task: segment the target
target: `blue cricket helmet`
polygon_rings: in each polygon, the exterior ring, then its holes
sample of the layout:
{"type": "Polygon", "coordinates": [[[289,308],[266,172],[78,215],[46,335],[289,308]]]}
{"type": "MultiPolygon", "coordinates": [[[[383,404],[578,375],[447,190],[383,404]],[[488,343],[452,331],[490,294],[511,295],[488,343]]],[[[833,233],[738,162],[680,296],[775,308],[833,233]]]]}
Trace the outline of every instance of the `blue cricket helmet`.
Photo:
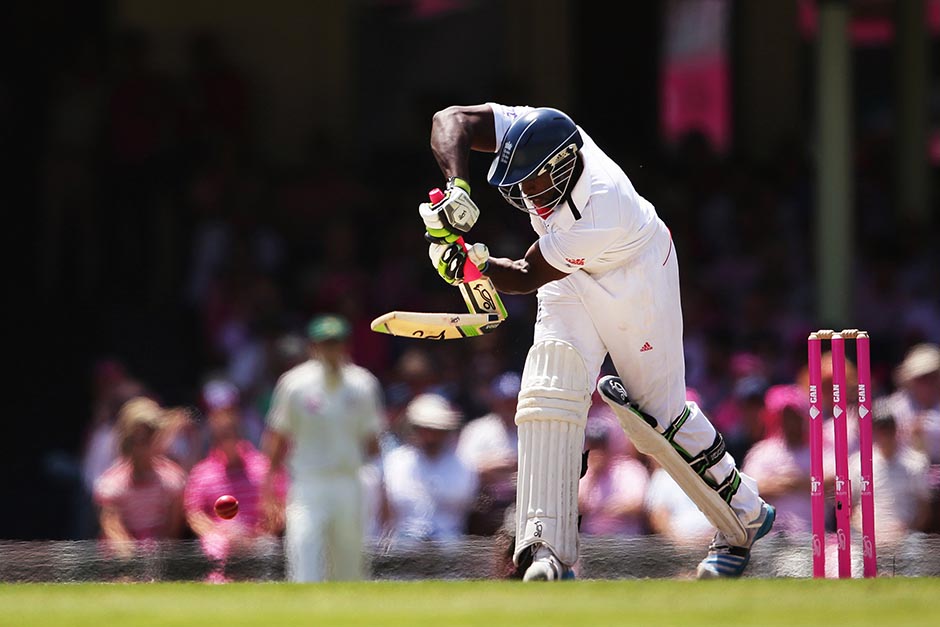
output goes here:
{"type": "Polygon", "coordinates": [[[546,192],[553,191],[556,195],[551,206],[558,204],[563,199],[571,180],[577,160],[577,152],[583,145],[581,134],[572,119],[563,112],[553,108],[543,107],[533,109],[512,123],[502,139],[497,153],[488,172],[488,182],[500,190],[507,202],[524,211],[530,212],[535,209],[531,202],[521,191],[521,183],[550,171],[552,186],[546,192]]]}

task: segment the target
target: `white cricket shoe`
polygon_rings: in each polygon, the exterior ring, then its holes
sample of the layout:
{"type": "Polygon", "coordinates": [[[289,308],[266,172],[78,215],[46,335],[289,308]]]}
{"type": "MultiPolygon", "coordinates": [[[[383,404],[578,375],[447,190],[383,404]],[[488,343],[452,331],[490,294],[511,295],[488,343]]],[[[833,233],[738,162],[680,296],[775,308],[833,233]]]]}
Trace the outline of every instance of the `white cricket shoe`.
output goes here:
{"type": "Polygon", "coordinates": [[[748,541],[746,546],[731,546],[720,531],[716,533],[710,546],[708,555],[702,560],[697,569],[697,578],[706,579],[741,576],[749,562],[750,556],[750,550],[755,541],[766,535],[772,527],[775,519],[775,508],[763,501],[760,514],[746,526],[748,534],[748,541]]]}
{"type": "Polygon", "coordinates": [[[547,546],[539,546],[534,555],[532,563],[525,572],[523,579],[525,581],[553,581],[570,579],[574,579],[575,575],[571,568],[564,565],[547,546]]]}

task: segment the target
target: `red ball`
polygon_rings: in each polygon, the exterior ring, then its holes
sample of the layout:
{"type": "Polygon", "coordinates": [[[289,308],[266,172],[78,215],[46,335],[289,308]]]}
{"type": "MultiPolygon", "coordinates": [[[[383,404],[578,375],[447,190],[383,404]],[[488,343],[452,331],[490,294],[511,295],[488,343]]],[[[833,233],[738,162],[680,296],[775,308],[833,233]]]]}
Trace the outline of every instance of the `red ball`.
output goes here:
{"type": "Polygon", "coordinates": [[[232,519],[238,512],[238,501],[234,496],[228,495],[221,495],[216,501],[214,505],[214,510],[219,517],[225,519],[232,519]]]}

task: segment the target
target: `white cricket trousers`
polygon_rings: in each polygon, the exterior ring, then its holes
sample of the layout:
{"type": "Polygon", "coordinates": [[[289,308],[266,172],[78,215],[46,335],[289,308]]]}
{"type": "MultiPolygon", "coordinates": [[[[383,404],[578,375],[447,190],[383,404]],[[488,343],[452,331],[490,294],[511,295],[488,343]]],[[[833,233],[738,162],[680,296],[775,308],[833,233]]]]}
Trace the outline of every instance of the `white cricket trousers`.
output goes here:
{"type": "MultiPolygon", "coordinates": [[[[562,340],[573,345],[582,356],[588,373],[595,379],[608,352],[630,398],[646,413],[656,418],[661,427],[665,428],[682,413],[686,405],[686,392],[682,314],[677,256],[668,229],[659,219],[659,229],[645,248],[633,260],[604,273],[593,276],[579,270],[563,279],[546,284],[538,292],[538,311],[533,341],[562,340]]],[[[716,430],[699,407],[690,402],[691,415],[674,440],[687,451],[694,455],[712,445],[716,430]]],[[[755,481],[742,473],[740,488],[730,503],[745,525],[759,515],[761,503],[755,481]]],[[[728,454],[709,471],[714,476],[726,477],[734,466],[734,460],[728,454]]]]}
{"type": "Polygon", "coordinates": [[[288,579],[294,582],[345,581],[362,579],[364,575],[362,506],[361,484],[358,476],[354,474],[348,476],[338,475],[314,479],[293,479],[288,493],[286,513],[285,547],[288,579]]]}

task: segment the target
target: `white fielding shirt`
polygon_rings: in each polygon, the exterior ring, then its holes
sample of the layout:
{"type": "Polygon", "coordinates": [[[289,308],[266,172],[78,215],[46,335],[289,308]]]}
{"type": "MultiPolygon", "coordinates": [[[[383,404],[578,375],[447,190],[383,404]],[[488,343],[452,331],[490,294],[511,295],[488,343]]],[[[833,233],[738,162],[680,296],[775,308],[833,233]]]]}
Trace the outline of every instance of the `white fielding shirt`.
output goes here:
{"type": "Polygon", "coordinates": [[[327,387],[325,367],[317,360],[309,360],[286,372],[277,383],[267,421],[272,430],[290,438],[293,445],[287,459],[292,481],[314,480],[335,475],[356,476],[364,462],[364,446],[369,438],[378,434],[382,425],[382,401],[380,384],[374,375],[364,368],[351,364],[342,366],[339,386],[332,388],[327,387]]]}

